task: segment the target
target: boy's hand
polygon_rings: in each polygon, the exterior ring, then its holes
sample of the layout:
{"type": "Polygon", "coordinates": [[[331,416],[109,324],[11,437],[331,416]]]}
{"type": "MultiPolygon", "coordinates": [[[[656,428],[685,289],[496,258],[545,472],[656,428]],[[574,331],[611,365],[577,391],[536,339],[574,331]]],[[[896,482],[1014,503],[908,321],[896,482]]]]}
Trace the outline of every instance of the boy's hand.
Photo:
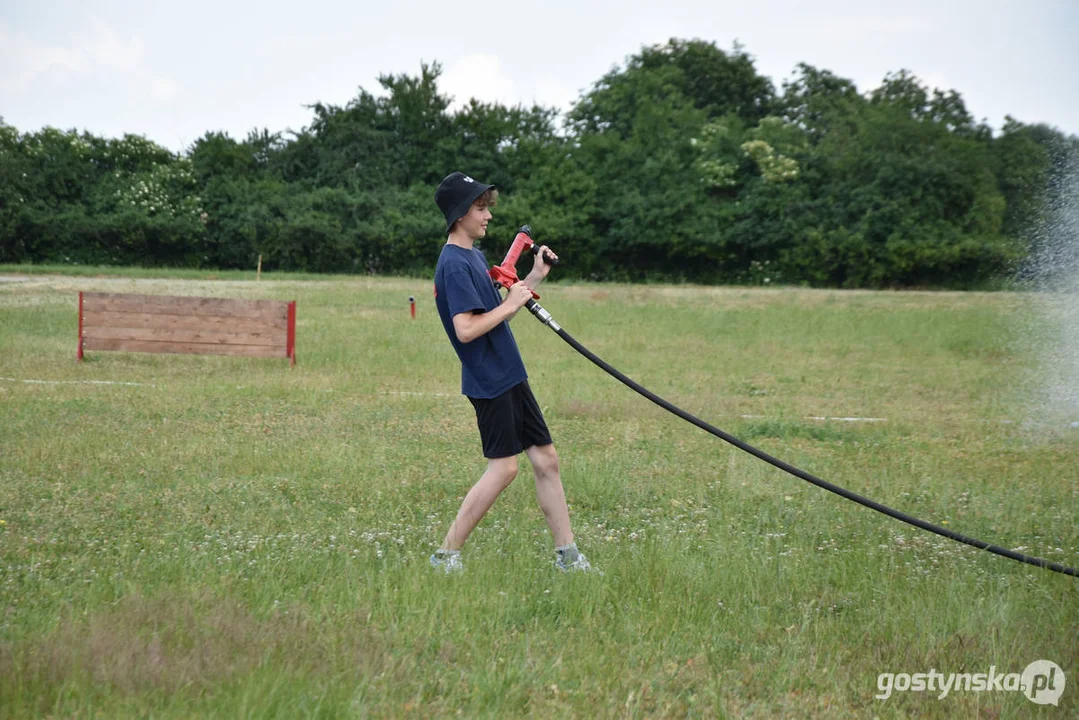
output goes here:
{"type": "Polygon", "coordinates": [[[514,310],[518,310],[526,304],[528,300],[532,299],[532,290],[523,282],[516,282],[509,290],[504,302],[509,303],[514,310]]]}
{"type": "Polygon", "coordinates": [[[557,260],[557,255],[545,245],[540,247],[535,256],[532,273],[538,273],[540,277],[545,278],[551,270],[552,266],[543,260],[546,254],[557,260]]]}

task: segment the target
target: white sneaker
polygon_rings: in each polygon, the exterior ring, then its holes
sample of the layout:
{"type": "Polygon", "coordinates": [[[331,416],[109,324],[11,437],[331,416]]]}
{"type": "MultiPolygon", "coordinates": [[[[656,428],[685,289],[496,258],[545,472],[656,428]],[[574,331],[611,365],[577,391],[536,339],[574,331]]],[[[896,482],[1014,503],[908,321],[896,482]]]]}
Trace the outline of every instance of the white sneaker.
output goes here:
{"type": "Polygon", "coordinates": [[[459,551],[452,551],[443,553],[437,552],[430,557],[430,563],[433,568],[448,574],[459,572],[463,572],[464,566],[459,551]]]}
{"type": "Polygon", "coordinates": [[[586,557],[583,553],[578,553],[577,559],[567,564],[561,555],[556,556],[555,567],[562,572],[586,572],[594,570],[586,557]]]}

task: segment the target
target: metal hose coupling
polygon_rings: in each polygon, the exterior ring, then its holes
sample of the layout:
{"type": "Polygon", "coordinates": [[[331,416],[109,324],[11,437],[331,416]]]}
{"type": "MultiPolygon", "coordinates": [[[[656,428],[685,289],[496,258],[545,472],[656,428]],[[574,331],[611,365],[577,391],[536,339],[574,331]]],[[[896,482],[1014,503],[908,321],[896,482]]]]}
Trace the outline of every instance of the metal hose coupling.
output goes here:
{"type": "Polygon", "coordinates": [[[531,313],[545,325],[549,327],[556,332],[561,331],[561,328],[548,311],[546,311],[543,307],[533,300],[529,300],[525,305],[531,313]]]}

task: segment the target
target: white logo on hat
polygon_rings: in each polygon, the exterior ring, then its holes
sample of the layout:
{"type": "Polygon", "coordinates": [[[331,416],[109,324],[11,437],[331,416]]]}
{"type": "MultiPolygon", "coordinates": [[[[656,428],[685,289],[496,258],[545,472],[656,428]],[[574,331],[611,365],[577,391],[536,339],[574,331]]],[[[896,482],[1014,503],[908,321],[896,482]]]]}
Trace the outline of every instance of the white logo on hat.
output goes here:
{"type": "Polygon", "coordinates": [[[470,183],[475,183],[474,179],[467,175],[463,177],[463,181],[470,183]]]}

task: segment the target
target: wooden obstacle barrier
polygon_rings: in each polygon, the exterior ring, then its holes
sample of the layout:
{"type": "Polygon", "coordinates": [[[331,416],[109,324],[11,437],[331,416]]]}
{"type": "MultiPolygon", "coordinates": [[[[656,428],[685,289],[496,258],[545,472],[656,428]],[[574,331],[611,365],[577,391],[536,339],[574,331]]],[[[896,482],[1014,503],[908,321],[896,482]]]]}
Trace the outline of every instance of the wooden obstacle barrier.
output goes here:
{"type": "Polygon", "coordinates": [[[81,362],[84,351],[110,351],[231,355],[253,357],[286,357],[295,365],[295,335],[296,301],[250,300],[176,296],[79,292],[79,336],[77,356],[81,362]]]}

